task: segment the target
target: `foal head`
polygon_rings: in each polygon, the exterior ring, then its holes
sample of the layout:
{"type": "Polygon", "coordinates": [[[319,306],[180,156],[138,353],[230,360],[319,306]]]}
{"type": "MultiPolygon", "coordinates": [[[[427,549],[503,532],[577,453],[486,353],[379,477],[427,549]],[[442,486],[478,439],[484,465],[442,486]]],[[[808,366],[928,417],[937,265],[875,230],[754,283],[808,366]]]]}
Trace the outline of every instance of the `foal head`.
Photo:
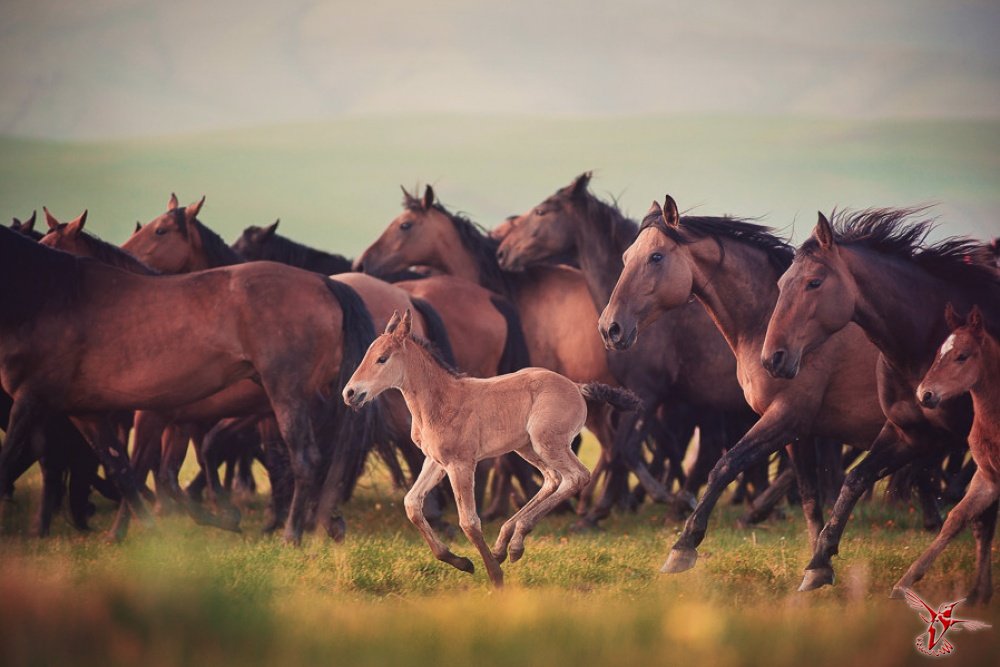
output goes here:
{"type": "Polygon", "coordinates": [[[982,314],[978,306],[973,307],[964,323],[959,317],[950,303],[946,306],[945,319],[952,332],[940,347],[938,355],[917,389],[916,395],[920,403],[928,408],[934,409],[942,402],[968,392],[980,381],[983,372],[986,336],[982,314]]]}
{"type": "Polygon", "coordinates": [[[373,400],[384,391],[393,387],[398,387],[402,380],[406,366],[406,354],[408,347],[415,344],[411,337],[412,323],[411,312],[408,307],[401,317],[396,310],[389,321],[383,334],[373,341],[360,364],[344,387],[343,398],[346,404],[355,408],[359,408],[373,400]]]}
{"type": "Polygon", "coordinates": [[[129,239],[121,247],[143,262],[164,273],[181,273],[206,267],[196,265],[196,254],[202,244],[196,218],[204,203],[205,198],[186,207],[179,207],[176,195],[171,194],[167,211],[144,226],[139,226],[129,239]]]}

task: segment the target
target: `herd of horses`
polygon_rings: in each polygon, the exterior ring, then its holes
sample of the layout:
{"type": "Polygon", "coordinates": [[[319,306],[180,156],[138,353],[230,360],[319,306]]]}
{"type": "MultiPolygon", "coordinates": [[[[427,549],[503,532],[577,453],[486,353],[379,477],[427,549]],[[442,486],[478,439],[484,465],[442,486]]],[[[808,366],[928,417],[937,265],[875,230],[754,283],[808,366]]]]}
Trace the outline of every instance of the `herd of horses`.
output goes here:
{"type": "Polygon", "coordinates": [[[734,501],[749,505],[743,521],[760,521],[785,497],[801,504],[813,552],[800,591],[834,583],[833,559],[855,504],[882,478],[890,477],[888,496],[918,499],[926,527],[940,534],[892,589],[898,596],[920,579],[949,541],[971,521],[978,562],[969,601],[986,603],[992,595],[990,562],[1000,485],[1000,245],[964,238],[928,241],[933,225],[924,208],[834,211],[798,249],[755,220],[682,215],[669,195],[637,222],[592,193],[587,172],[537,205],[488,231],[442,205],[429,185],[420,197],[404,190],[402,211],[354,261],[283,238],[274,225],[248,228],[232,246],[198,219],[205,199],[183,207],[172,194],[166,212],[136,230],[120,248],[86,231],[87,214],[63,223],[46,211],[47,233],[35,231],[35,216],[0,229],[0,424],[6,433],[0,453],[0,512],[10,503],[16,479],[38,460],[44,483],[36,530],[44,536],[65,494],[74,526],[87,530],[92,489],[121,503],[109,536],[123,539],[131,519],[152,524],[148,503],[181,509],[202,523],[239,531],[240,513],[231,491],[254,485],[251,464],[262,461],[272,486],[267,532],[280,530],[292,545],[318,525],[337,541],[347,530],[340,507],[349,500],[371,454],[380,457],[398,487],[411,486],[403,506],[438,559],[471,573],[472,561],[454,554],[437,535],[446,503],[455,502],[462,530],[480,553],[493,585],[503,585],[502,561],[521,557],[526,536],[545,513],[575,506],[579,527],[595,526],[617,507],[633,507],[648,497],[687,521],[662,570],[677,573],[695,566],[713,508],[735,481],[734,501]],[[602,452],[592,473],[574,455],[584,425],[595,435],[602,452]],[[504,524],[492,550],[484,540],[480,519],[505,516],[512,501],[520,506],[504,524]],[[177,478],[191,444],[201,471],[185,490],[177,478]],[[958,502],[942,523],[938,502],[958,502]]]}

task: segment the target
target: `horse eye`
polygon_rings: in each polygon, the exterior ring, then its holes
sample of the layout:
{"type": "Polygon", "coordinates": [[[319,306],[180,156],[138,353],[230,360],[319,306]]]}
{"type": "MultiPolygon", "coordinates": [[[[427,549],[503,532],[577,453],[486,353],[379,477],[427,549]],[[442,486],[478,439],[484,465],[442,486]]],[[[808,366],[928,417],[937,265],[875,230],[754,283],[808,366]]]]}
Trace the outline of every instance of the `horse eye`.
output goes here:
{"type": "Polygon", "coordinates": [[[969,357],[968,353],[964,353],[959,353],[955,358],[957,362],[962,363],[966,361],[969,357]]]}
{"type": "Polygon", "coordinates": [[[400,224],[400,229],[405,231],[410,229],[412,226],[412,221],[405,221],[400,224]]]}
{"type": "Polygon", "coordinates": [[[812,279],[807,283],[806,290],[812,290],[816,289],[821,286],[823,280],[819,279],[812,279]]]}
{"type": "Polygon", "coordinates": [[[165,235],[166,234],[168,230],[164,227],[160,227],[155,230],[155,234],[159,236],[165,235]]]}
{"type": "Polygon", "coordinates": [[[381,364],[385,364],[388,359],[388,355],[384,355],[379,357],[376,361],[376,363],[381,364]]]}
{"type": "Polygon", "coordinates": [[[664,256],[659,252],[655,252],[650,255],[649,259],[650,263],[657,263],[661,262],[664,256]]]}
{"type": "Polygon", "coordinates": [[[534,210],[535,215],[541,216],[546,215],[547,211],[541,208],[538,208],[534,210]]]}

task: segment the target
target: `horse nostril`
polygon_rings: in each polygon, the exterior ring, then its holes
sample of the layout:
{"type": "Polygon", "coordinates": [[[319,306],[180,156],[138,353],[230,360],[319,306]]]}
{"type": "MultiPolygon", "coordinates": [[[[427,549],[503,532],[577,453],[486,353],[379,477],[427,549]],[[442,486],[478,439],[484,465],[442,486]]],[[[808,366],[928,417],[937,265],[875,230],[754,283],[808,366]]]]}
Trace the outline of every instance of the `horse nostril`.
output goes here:
{"type": "Polygon", "coordinates": [[[783,361],[785,357],[786,352],[783,350],[776,350],[772,356],[771,360],[771,368],[776,369],[780,368],[783,361]]]}
{"type": "Polygon", "coordinates": [[[933,397],[934,399],[933,393],[929,391],[925,391],[922,396],[921,402],[926,405],[930,405],[933,401],[933,397]]]}
{"type": "Polygon", "coordinates": [[[502,261],[505,259],[506,255],[506,250],[504,249],[499,249],[496,254],[498,260],[502,261]]]}
{"type": "Polygon", "coordinates": [[[356,393],[354,389],[350,388],[346,391],[346,394],[347,398],[353,398],[354,394],[356,393]]]}
{"type": "Polygon", "coordinates": [[[621,326],[616,322],[612,322],[608,329],[608,335],[609,339],[616,343],[621,337],[622,330],[621,326]]]}

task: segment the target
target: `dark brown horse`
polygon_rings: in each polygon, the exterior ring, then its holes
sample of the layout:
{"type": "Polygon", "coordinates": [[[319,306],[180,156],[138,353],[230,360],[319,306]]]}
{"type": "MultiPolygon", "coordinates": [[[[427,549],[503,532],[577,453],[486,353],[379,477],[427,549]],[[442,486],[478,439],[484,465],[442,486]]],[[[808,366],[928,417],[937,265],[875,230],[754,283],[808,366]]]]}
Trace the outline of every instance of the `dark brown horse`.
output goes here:
{"type": "MultiPolygon", "coordinates": [[[[832,583],[831,561],[855,501],[870,483],[909,462],[921,459],[936,462],[951,450],[964,448],[973,413],[967,396],[930,408],[919,405],[915,390],[936,356],[936,351],[949,332],[943,313],[948,302],[966,311],[973,303],[979,303],[990,326],[1000,325],[1000,277],[989,264],[982,243],[956,238],[933,246],[925,243],[932,222],[915,219],[922,209],[872,209],[859,212],[834,214],[832,225],[822,213],[812,236],[802,246],[779,284],[781,292],[772,316],[761,360],[775,377],[796,377],[799,367],[824,349],[829,339],[848,327],[860,326],[882,354],[878,365],[878,399],[887,421],[869,456],[849,474],[829,524],[825,527],[807,572],[807,584],[832,583]]],[[[988,546],[995,522],[995,512],[990,526],[988,516],[976,520],[975,536],[988,546]]],[[[971,597],[986,595],[986,591],[975,589],[971,597]]]]}
{"type": "Polygon", "coordinates": [[[208,396],[241,379],[256,378],[263,385],[289,448],[296,489],[285,539],[298,542],[317,482],[314,469],[320,455],[316,432],[331,395],[342,384],[341,371],[353,367],[375,332],[363,303],[350,288],[297,269],[269,263],[208,271],[188,276],[143,276],[37,245],[3,228],[0,233],[3,314],[1,324],[0,381],[14,399],[8,445],[0,456],[0,485],[7,480],[6,461],[24,446],[42,416],[51,410],[69,413],[93,446],[133,511],[145,516],[123,443],[118,441],[105,414],[118,409],[170,410],[208,396]],[[42,300],[30,303],[17,289],[32,282],[42,300]]]}
{"type": "Polygon", "coordinates": [[[344,256],[319,250],[297,242],[276,233],[280,220],[266,227],[248,226],[237,241],[232,244],[232,249],[247,261],[274,261],[329,275],[344,273],[352,270],[352,262],[344,256]]]}
{"type": "Polygon", "coordinates": [[[654,202],[637,238],[625,254],[625,267],[601,319],[601,330],[609,347],[625,350],[634,344],[639,334],[664,312],[685,305],[693,295],[704,305],[736,355],[737,375],[748,403],[762,418],[722,457],[709,476],[708,487],[664,565],[664,572],[681,572],[695,565],[697,547],[704,537],[710,512],[724,490],[742,470],[792,442],[799,443],[791,449],[811,541],[815,541],[822,523],[822,512],[816,488],[815,450],[805,445],[809,436],[820,436],[866,448],[879,432],[883,419],[876,401],[874,366],[877,352],[856,326],[831,339],[793,382],[772,379],[759,364],[767,322],[778,296],[777,279],[792,261],[792,249],[762,226],[738,219],[680,217],[673,199],[668,196],[662,209],[654,202]]]}
{"type": "MultiPolygon", "coordinates": [[[[650,474],[641,463],[641,423],[652,424],[658,404],[672,407],[682,400],[703,413],[698,464],[683,486],[691,503],[721,453],[724,435],[722,411],[742,413],[745,421],[740,435],[754,422],[736,378],[734,355],[700,304],[692,303],[668,313],[651,325],[641,341],[624,353],[610,355],[609,368],[621,384],[640,395],[645,411],[628,416],[620,427],[615,451],[629,457],[629,465],[657,501],[666,502],[666,491],[655,481],[642,478],[650,474]]],[[[616,206],[602,201],[589,192],[589,171],[511,222],[497,253],[501,268],[515,271],[567,256],[580,267],[596,309],[602,310],[607,304],[623,266],[621,256],[638,233],[638,225],[624,216],[616,206]]],[[[673,444],[672,472],[678,472],[687,442],[673,444]]]]}

